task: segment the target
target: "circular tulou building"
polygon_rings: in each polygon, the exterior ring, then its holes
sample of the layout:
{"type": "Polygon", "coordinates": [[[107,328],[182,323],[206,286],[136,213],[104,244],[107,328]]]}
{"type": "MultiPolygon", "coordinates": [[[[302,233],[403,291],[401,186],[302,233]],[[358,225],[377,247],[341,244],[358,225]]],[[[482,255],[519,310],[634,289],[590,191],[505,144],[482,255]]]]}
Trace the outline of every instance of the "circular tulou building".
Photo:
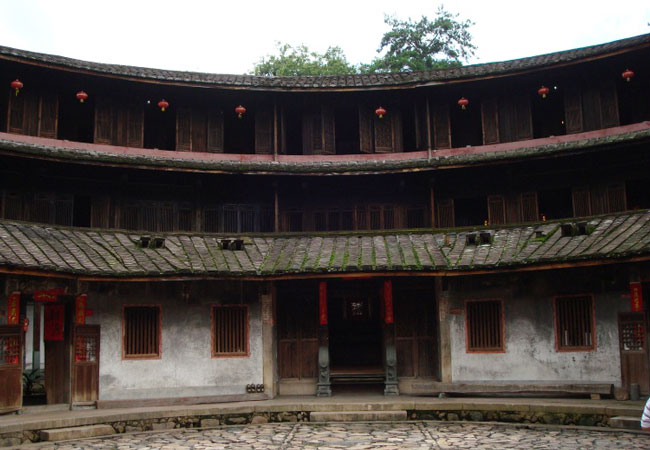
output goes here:
{"type": "Polygon", "coordinates": [[[527,392],[578,395],[622,395],[633,386],[650,395],[647,331],[650,296],[650,34],[609,43],[516,60],[421,72],[309,77],[264,77],[183,72],[94,63],[0,46],[0,412],[22,408],[22,372],[43,370],[47,404],[107,407],[268,399],[280,395],[336,395],[338,385],[376,384],[387,395],[453,393],[475,394],[527,392]]]}

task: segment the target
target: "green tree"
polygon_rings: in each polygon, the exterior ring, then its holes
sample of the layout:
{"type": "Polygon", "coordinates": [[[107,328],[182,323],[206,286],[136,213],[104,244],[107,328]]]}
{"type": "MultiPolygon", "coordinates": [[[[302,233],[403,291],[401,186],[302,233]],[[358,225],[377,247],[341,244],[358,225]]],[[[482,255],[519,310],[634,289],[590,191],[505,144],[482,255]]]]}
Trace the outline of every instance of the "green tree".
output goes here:
{"type": "Polygon", "coordinates": [[[269,55],[263,58],[254,66],[252,74],[260,76],[291,76],[314,75],[330,75],[353,74],[358,72],[357,68],[348,62],[342,49],[338,46],[330,47],[322,54],[311,51],[304,45],[294,47],[288,44],[282,44],[276,43],[278,55],[269,55]]]}
{"type": "Polygon", "coordinates": [[[385,23],[390,26],[391,30],[384,34],[377,53],[387,50],[384,55],[376,58],[368,65],[361,66],[361,72],[391,72],[420,70],[461,66],[463,62],[473,55],[476,48],[471,42],[471,35],[468,30],[473,24],[471,20],[457,21],[458,14],[452,14],[440,6],[433,21],[424,16],[417,22],[410,19],[406,20],[400,20],[393,16],[385,16],[385,23]]]}

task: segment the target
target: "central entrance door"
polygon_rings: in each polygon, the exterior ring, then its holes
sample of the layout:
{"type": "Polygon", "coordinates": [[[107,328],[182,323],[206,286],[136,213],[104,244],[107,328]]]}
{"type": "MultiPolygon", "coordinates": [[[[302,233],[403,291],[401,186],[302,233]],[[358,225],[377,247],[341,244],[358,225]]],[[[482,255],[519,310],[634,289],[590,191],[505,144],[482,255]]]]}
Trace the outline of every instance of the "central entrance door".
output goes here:
{"type": "Polygon", "coordinates": [[[329,292],[328,307],[329,333],[329,347],[332,381],[336,383],[375,382],[381,383],[384,375],[383,352],[383,329],[381,319],[379,289],[376,283],[355,281],[333,284],[329,292]]]}

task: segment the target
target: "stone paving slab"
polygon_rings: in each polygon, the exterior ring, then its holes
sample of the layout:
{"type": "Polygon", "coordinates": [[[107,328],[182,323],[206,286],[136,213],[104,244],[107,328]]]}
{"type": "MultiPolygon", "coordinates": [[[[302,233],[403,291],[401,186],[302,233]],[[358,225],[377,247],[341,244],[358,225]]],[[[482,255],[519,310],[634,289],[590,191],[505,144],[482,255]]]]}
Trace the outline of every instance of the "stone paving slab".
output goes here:
{"type": "Polygon", "coordinates": [[[101,449],[116,448],[121,450],[144,449],[163,449],[174,450],[243,448],[252,449],[349,449],[353,450],[370,449],[394,450],[401,449],[455,449],[459,448],[542,449],[590,448],[609,449],[634,449],[649,448],[650,435],[641,432],[607,431],[600,429],[575,427],[571,428],[541,427],[478,423],[404,422],[375,422],[371,423],[339,423],[317,424],[309,423],[230,426],[199,430],[180,430],[127,434],[101,438],[94,438],[56,443],[41,443],[21,447],[45,450],[101,449]]]}

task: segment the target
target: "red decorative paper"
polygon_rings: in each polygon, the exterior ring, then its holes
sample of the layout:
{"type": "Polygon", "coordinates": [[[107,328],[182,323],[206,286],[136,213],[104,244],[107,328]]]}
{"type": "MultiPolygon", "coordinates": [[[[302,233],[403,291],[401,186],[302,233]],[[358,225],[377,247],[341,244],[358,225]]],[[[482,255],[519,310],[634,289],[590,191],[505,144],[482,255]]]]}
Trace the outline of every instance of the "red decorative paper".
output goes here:
{"type": "Polygon", "coordinates": [[[630,292],[631,308],[632,312],[642,312],[643,310],[642,288],[641,283],[637,282],[631,282],[630,285],[630,292]]]}
{"type": "Polygon", "coordinates": [[[83,294],[76,297],[75,302],[75,324],[85,324],[86,312],[87,298],[87,294],[83,294]]]}
{"type": "Polygon", "coordinates": [[[62,305],[45,305],[44,312],[44,340],[49,341],[63,341],[65,307],[62,305]]]}
{"type": "Polygon", "coordinates": [[[328,325],[327,304],[327,283],[323,281],[319,283],[319,311],[320,325],[328,325]]]}
{"type": "Polygon", "coordinates": [[[20,307],[20,292],[14,292],[9,295],[8,299],[7,308],[7,325],[19,325],[20,307]]]}
{"type": "Polygon", "coordinates": [[[393,311],[393,299],[392,280],[384,280],[384,297],[385,319],[385,324],[391,324],[394,322],[393,311]]]}

